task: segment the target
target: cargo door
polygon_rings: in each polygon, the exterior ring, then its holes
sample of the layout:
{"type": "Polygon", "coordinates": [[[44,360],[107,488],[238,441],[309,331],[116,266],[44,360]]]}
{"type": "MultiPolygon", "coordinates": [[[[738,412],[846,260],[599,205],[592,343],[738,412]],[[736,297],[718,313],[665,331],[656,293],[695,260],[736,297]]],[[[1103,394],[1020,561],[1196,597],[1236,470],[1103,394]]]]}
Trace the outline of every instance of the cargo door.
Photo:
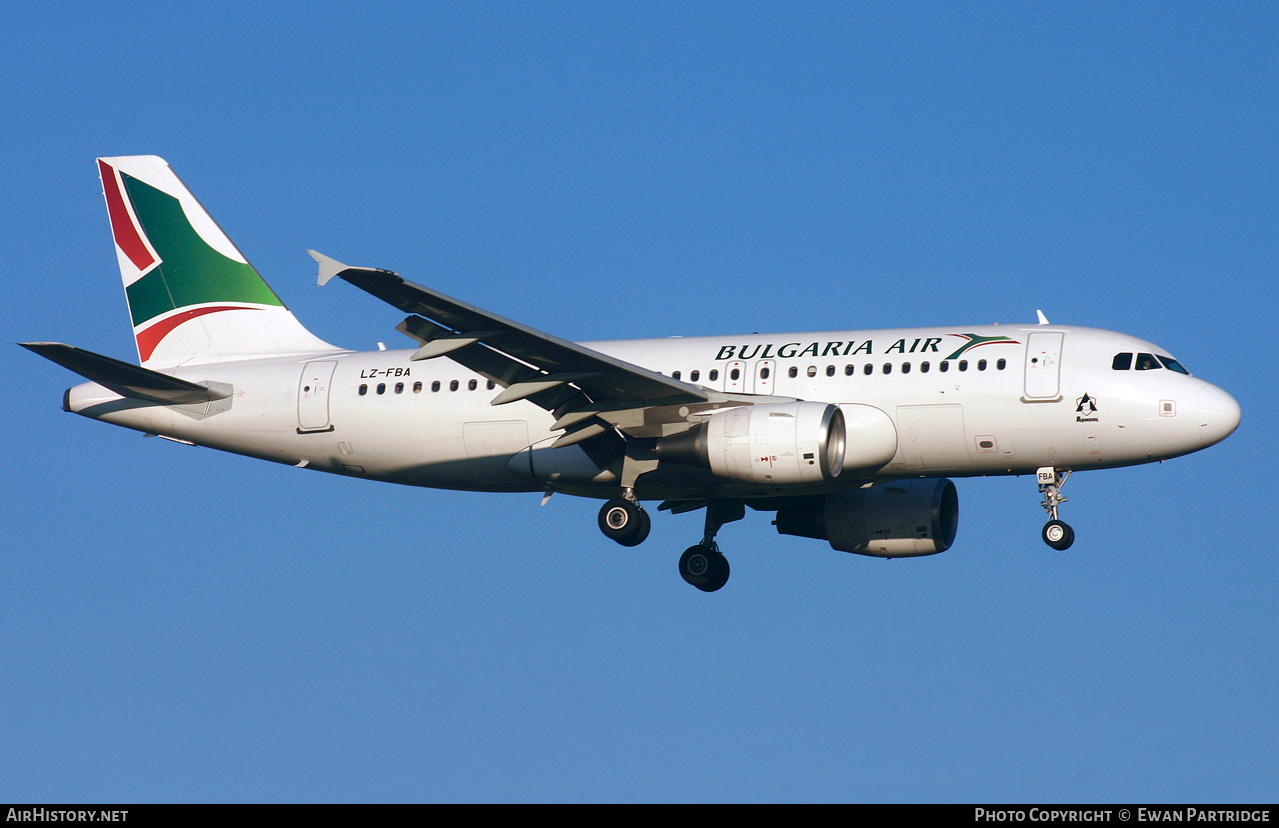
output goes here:
{"type": "Polygon", "coordinates": [[[968,441],[962,406],[957,404],[942,405],[902,406],[897,407],[898,459],[894,461],[894,466],[904,461],[905,468],[913,472],[932,473],[969,469],[972,464],[968,449],[968,441]]]}

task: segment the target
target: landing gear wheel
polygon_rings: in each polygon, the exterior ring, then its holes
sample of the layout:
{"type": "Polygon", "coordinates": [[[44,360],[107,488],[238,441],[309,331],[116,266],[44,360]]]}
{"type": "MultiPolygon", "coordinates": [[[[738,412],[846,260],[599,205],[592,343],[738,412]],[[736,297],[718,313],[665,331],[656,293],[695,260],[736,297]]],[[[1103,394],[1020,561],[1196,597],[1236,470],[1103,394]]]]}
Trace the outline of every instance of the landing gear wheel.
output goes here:
{"type": "Polygon", "coordinates": [[[1049,518],[1042,531],[1042,538],[1047,545],[1056,550],[1066,550],[1074,543],[1074,531],[1069,525],[1058,519],[1058,511],[1061,504],[1065,503],[1067,499],[1061,495],[1061,489],[1071,474],[1071,470],[1059,470],[1054,467],[1041,467],[1036,473],[1040,493],[1045,495],[1041,505],[1047,513],[1049,518]]]}
{"type": "Polygon", "coordinates": [[[649,514],[643,508],[638,509],[639,520],[639,524],[635,533],[632,537],[626,540],[618,540],[620,544],[627,547],[632,547],[637,546],[645,541],[649,534],[651,529],[651,520],[649,514]]]}
{"type": "Polygon", "coordinates": [[[1052,548],[1060,551],[1068,549],[1074,543],[1074,531],[1069,525],[1059,520],[1050,520],[1044,525],[1042,533],[1044,542],[1052,548]]]}
{"type": "Polygon", "coordinates": [[[618,498],[610,500],[604,504],[599,513],[598,524],[601,530],[607,537],[624,546],[631,547],[639,545],[646,539],[651,528],[651,521],[647,513],[635,502],[618,498]]]}
{"type": "Polygon", "coordinates": [[[725,585],[730,575],[730,568],[727,560],[713,545],[699,544],[687,549],[681,557],[679,564],[680,574],[686,582],[705,592],[715,592],[725,585]]]}

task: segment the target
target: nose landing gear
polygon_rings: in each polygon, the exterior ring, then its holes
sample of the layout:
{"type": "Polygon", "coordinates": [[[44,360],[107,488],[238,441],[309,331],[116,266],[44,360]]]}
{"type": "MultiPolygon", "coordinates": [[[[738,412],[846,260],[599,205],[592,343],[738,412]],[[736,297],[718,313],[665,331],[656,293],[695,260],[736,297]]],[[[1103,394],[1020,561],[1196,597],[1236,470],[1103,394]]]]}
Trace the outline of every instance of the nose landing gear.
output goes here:
{"type": "Polygon", "coordinates": [[[1044,467],[1037,470],[1037,477],[1040,493],[1045,495],[1041,505],[1050,517],[1042,531],[1043,541],[1055,550],[1067,550],[1073,543],[1075,538],[1074,531],[1069,525],[1058,519],[1058,507],[1068,500],[1059,493],[1071,474],[1071,470],[1059,471],[1053,467],[1044,467]]]}

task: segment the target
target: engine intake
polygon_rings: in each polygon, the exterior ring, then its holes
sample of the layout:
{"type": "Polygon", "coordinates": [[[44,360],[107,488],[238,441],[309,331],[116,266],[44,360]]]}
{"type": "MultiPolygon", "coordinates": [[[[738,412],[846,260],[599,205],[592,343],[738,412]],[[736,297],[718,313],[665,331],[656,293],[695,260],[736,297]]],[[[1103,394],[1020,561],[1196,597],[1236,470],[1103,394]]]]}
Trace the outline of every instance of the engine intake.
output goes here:
{"type": "Polygon", "coordinates": [[[791,403],[746,406],[717,413],[688,431],[659,439],[656,450],[660,460],[708,468],[719,477],[756,483],[779,485],[822,482],[836,479],[844,468],[846,434],[843,414],[837,406],[823,403],[803,401],[791,403]]]}
{"type": "Polygon", "coordinates": [[[953,544],[958,528],[958,498],[954,484],[948,479],[909,479],[831,494],[778,510],[775,524],[779,533],[827,540],[835,550],[878,557],[908,557],[934,554],[945,551],[953,544]]]}

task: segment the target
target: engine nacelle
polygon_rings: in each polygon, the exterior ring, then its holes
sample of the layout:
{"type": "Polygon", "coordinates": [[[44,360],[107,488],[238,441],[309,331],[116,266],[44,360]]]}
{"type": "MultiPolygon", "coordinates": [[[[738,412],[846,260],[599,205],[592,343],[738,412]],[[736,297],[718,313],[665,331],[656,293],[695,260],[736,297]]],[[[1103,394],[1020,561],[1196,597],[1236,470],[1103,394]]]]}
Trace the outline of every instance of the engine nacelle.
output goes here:
{"type": "Polygon", "coordinates": [[[948,479],[908,479],[835,493],[796,506],[779,509],[775,523],[779,533],[827,540],[835,550],[879,557],[907,557],[927,555],[946,551],[954,542],[958,524],[958,498],[954,484],[948,479]]]}
{"type": "Polygon", "coordinates": [[[818,483],[835,479],[843,469],[846,441],[844,418],[838,406],[817,402],[796,402],[739,407],[714,414],[705,422],[684,433],[663,438],[657,443],[657,453],[660,460],[709,468],[717,477],[771,485],[818,483]]]}

